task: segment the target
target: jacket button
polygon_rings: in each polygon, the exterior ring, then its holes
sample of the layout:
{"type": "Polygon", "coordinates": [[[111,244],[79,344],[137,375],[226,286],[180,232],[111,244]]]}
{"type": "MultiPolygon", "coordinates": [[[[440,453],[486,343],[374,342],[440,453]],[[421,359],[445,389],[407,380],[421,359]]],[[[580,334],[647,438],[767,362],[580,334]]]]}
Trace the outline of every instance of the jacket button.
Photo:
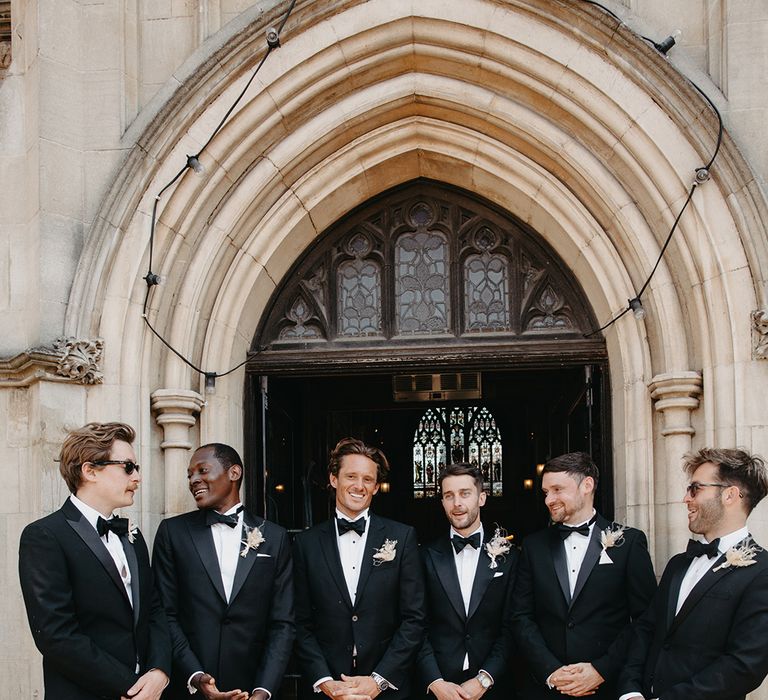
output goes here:
{"type": "Polygon", "coordinates": [[[471,639],[471,635],[470,634],[466,634],[465,636],[465,640],[469,640],[471,639]]]}
{"type": "Polygon", "coordinates": [[[353,615],[351,619],[352,619],[353,622],[357,622],[358,621],[358,617],[357,615],[353,615]]]}
{"type": "Polygon", "coordinates": [[[569,621],[567,624],[567,628],[569,629],[573,629],[575,627],[575,623],[573,621],[569,621]]]}

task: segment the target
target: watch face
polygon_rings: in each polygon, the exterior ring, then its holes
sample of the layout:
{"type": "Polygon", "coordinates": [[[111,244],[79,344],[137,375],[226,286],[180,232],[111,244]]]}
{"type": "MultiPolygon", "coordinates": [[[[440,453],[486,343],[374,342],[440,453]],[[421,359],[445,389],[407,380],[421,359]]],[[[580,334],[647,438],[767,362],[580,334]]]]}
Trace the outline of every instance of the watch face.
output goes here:
{"type": "Polygon", "coordinates": [[[491,684],[491,682],[487,675],[483,674],[479,674],[478,679],[482,687],[486,689],[490,688],[491,684]]]}

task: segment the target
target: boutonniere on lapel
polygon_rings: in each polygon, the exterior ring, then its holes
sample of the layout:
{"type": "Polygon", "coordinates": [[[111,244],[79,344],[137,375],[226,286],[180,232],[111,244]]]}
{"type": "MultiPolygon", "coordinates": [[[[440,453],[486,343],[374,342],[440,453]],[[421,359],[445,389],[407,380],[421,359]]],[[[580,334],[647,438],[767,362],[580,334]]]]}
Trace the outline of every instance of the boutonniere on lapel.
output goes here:
{"type": "Polygon", "coordinates": [[[396,555],[396,546],[398,541],[396,540],[385,539],[384,543],[380,548],[376,549],[373,555],[373,565],[378,566],[385,562],[389,562],[395,559],[396,555]]]}
{"type": "Polygon", "coordinates": [[[243,522],[243,534],[241,542],[243,548],[240,553],[240,556],[244,558],[247,556],[249,550],[257,550],[261,544],[266,540],[263,534],[259,527],[250,527],[243,522]]]}
{"type": "Polygon", "coordinates": [[[614,523],[602,530],[600,536],[602,548],[599,564],[613,564],[613,560],[607,555],[607,550],[613,547],[620,547],[625,542],[624,533],[627,527],[614,523]]]}
{"type": "Polygon", "coordinates": [[[127,536],[129,543],[133,544],[138,533],[138,526],[129,519],[128,518],[128,523],[127,536]]]}
{"type": "Polygon", "coordinates": [[[743,541],[743,542],[728,549],[725,553],[726,560],[712,570],[714,572],[731,567],[744,567],[752,565],[756,563],[755,558],[757,554],[762,548],[753,542],[749,541],[743,541]]]}
{"type": "Polygon", "coordinates": [[[495,569],[499,566],[496,560],[499,557],[504,558],[511,548],[511,540],[515,536],[506,534],[504,528],[496,527],[494,535],[490,540],[486,542],[485,549],[487,554],[491,560],[488,568],[495,569]]]}

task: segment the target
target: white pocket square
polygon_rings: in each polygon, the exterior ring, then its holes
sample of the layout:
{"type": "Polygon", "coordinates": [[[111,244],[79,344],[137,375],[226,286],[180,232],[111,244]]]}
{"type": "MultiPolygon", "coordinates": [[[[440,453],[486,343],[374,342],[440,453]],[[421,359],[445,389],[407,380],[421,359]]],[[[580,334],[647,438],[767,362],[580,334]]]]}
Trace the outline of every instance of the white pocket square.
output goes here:
{"type": "Polygon", "coordinates": [[[264,553],[257,553],[256,556],[259,557],[271,557],[272,555],[264,553]]]}
{"type": "Polygon", "coordinates": [[[494,572],[493,578],[495,578],[500,577],[504,575],[503,572],[496,572],[495,574],[494,572]]]}
{"type": "Polygon", "coordinates": [[[599,565],[606,564],[612,564],[614,563],[610,557],[608,555],[607,551],[603,550],[600,557],[599,561],[599,565]]]}

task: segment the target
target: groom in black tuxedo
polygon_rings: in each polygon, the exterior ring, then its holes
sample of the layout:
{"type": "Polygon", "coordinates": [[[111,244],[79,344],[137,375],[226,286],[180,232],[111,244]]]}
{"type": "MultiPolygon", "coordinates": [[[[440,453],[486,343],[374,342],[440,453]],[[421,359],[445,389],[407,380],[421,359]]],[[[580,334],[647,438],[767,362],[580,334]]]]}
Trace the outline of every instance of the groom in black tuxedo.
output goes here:
{"type": "Polygon", "coordinates": [[[347,438],[340,441],[332,452],[329,467],[330,486],[335,490],[336,517],[297,535],[294,549],[297,631],[296,651],[304,680],[329,697],[350,700],[376,697],[381,693],[394,700],[408,697],[410,673],[424,635],[424,584],[414,528],[369,513],[372,498],[387,475],[389,466],[383,452],[356,439],[347,438]]]}
{"type": "Polygon", "coordinates": [[[637,626],[620,686],[622,700],[649,698],[664,700],[744,700],[746,694],[757,688],[768,674],[768,553],[753,541],[746,524],[747,517],[768,491],[768,477],[763,459],[740,450],[706,448],[686,457],[684,468],[690,480],[684,500],[687,507],[689,530],[701,539],[690,541],[686,552],[674,556],[667,565],[652,604],[637,626]]]}
{"type": "Polygon", "coordinates": [[[612,523],[597,513],[592,505],[599,472],[589,455],[579,452],[566,454],[549,461],[543,469],[542,488],[553,525],[526,538],[518,571],[515,594],[514,630],[518,648],[528,663],[530,676],[524,680],[523,698],[531,700],[590,694],[596,700],[617,700],[616,682],[627,652],[632,624],[646,609],[657,586],[644,534],[638,530],[612,523]]]}
{"type": "Polygon", "coordinates": [[[495,531],[486,531],[479,516],[486,499],[482,474],[478,468],[470,464],[454,464],[444,468],[439,476],[442,506],[451,525],[448,532],[423,550],[427,595],[427,635],[417,662],[417,673],[421,687],[428,690],[437,700],[476,700],[482,696],[507,700],[515,695],[505,675],[513,646],[511,626],[512,600],[518,553],[507,540],[494,539],[495,531]],[[490,556],[488,548],[489,542],[506,550],[498,556],[490,556]]]}
{"type": "Polygon", "coordinates": [[[218,442],[199,447],[192,456],[187,473],[188,485],[199,510],[162,521],[154,541],[153,564],[162,598],[168,617],[173,645],[173,672],[166,698],[182,699],[199,692],[202,697],[220,700],[267,700],[279,689],[295,637],[290,547],[285,529],[245,511],[240,501],[239,489],[243,474],[242,460],[232,447],[218,442]]]}
{"type": "Polygon", "coordinates": [[[129,696],[137,700],[157,700],[168,681],[171,662],[170,642],[165,616],[153,584],[147,548],[141,533],[124,518],[112,516],[115,509],[131,506],[141,479],[132,444],[136,436],[132,427],[121,423],[90,423],[66,436],[59,456],[60,471],[71,493],[61,509],[27,526],[22,533],[19,554],[20,581],[33,638],[43,657],[45,696],[48,700],[118,700],[129,696]]]}

